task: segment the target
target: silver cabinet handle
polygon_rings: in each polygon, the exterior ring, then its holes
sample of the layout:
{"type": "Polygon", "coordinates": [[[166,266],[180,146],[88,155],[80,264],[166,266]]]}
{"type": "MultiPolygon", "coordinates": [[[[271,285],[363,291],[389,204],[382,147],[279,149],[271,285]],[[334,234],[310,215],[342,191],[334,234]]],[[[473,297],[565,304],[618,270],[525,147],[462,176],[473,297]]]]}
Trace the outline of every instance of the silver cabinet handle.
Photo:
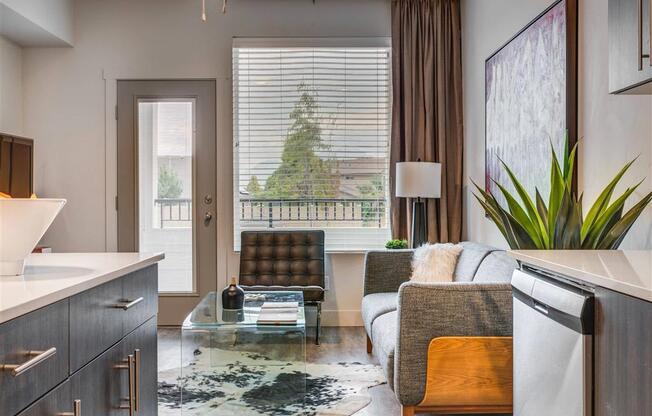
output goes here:
{"type": "Polygon", "coordinates": [[[74,400],[73,403],[73,412],[65,412],[57,414],[57,416],[81,416],[81,400],[74,400]]]}
{"type": "Polygon", "coordinates": [[[135,395],[134,402],[135,402],[134,407],[136,412],[140,411],[139,410],[140,396],[140,390],[141,368],[141,350],[137,348],[134,352],[134,397],[135,395]]]}
{"type": "Polygon", "coordinates": [[[128,388],[128,397],[122,400],[127,402],[127,404],[122,404],[118,407],[121,409],[127,409],[129,412],[129,416],[133,416],[135,412],[135,396],[134,392],[135,386],[135,358],[133,354],[130,354],[123,362],[123,364],[119,364],[114,367],[122,370],[128,370],[129,385],[128,388]]]}
{"type": "Polygon", "coordinates": [[[121,303],[114,305],[115,308],[122,309],[126,311],[144,300],[144,297],[140,297],[131,301],[127,300],[121,302],[123,303],[121,303]]]}
{"type": "MultiPolygon", "coordinates": [[[[638,70],[641,71],[643,70],[643,58],[650,58],[650,65],[652,65],[652,58],[651,54],[644,54],[643,51],[643,0],[638,0],[637,9],[637,19],[638,31],[637,35],[638,57],[638,70]]],[[[650,9],[650,45],[650,52],[652,52],[652,2],[649,7],[650,9]]]]}
{"type": "Polygon", "coordinates": [[[22,374],[36,366],[51,357],[55,355],[57,350],[55,346],[44,351],[27,351],[26,354],[28,356],[34,357],[22,364],[0,364],[0,370],[5,371],[11,371],[12,376],[16,377],[22,374]]]}

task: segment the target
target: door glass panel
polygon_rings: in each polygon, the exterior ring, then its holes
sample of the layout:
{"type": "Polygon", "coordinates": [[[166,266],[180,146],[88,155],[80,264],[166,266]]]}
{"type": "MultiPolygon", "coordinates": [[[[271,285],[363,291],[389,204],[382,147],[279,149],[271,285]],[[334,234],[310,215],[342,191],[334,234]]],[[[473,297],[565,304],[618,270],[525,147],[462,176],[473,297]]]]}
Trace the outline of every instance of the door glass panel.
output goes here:
{"type": "Polygon", "coordinates": [[[191,100],[150,100],[140,99],[138,103],[138,155],[139,243],[139,252],[165,252],[166,258],[159,265],[159,292],[177,293],[182,292],[193,292],[196,286],[194,277],[193,184],[193,149],[195,141],[195,102],[191,100]]]}

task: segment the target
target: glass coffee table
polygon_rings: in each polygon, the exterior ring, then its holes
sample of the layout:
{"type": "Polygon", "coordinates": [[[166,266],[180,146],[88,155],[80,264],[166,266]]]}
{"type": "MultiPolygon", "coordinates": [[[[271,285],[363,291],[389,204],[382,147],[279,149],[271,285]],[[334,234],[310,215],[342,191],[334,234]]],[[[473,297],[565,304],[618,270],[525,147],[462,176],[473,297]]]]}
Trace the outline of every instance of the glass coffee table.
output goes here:
{"type": "Polygon", "coordinates": [[[182,354],[181,377],[180,381],[182,415],[254,414],[256,409],[263,413],[273,411],[275,407],[302,406],[306,391],[306,334],[305,315],[302,292],[275,291],[271,292],[246,292],[243,310],[224,310],[221,305],[221,293],[211,292],[201,301],[184,321],[181,334],[182,354]],[[299,302],[297,324],[258,324],[257,320],[263,302],[299,302]]]}

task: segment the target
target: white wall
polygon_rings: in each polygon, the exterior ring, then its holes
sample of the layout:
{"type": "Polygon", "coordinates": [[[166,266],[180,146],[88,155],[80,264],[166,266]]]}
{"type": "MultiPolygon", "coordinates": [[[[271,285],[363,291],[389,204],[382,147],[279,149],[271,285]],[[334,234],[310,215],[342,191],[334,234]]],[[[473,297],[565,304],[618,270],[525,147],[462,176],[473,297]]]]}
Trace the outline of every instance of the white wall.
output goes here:
{"type": "MultiPolygon", "coordinates": [[[[608,94],[607,0],[579,0],[579,136],[583,139],[579,154],[579,186],[585,193],[585,201],[592,202],[621,166],[639,154],[639,160],[623,180],[628,186],[650,175],[652,132],[651,116],[652,100],[649,96],[613,96],[608,94]]],[[[464,84],[465,161],[466,176],[480,184],[484,182],[484,60],[552,2],[551,0],[529,0],[525,2],[517,0],[462,0],[464,84]]],[[[506,243],[493,224],[486,218],[472,195],[471,183],[468,179],[465,193],[466,235],[468,239],[505,247],[506,243]]],[[[648,209],[633,228],[623,244],[623,248],[652,248],[650,229],[652,221],[652,210],[648,209]]],[[[634,197],[640,197],[652,188],[648,178],[634,197]]]]}
{"type": "Polygon", "coordinates": [[[23,134],[23,112],[22,69],[22,48],[1,36],[0,37],[0,132],[21,135],[23,134]]]}
{"type": "Polygon", "coordinates": [[[4,28],[15,36],[17,41],[24,46],[36,45],[41,46],[67,46],[73,44],[74,30],[73,26],[74,8],[74,0],[0,0],[0,17],[4,9],[3,23],[8,27],[4,28]]]}
{"type": "MultiPolygon", "coordinates": [[[[115,100],[115,79],[124,78],[218,78],[218,173],[223,179],[218,185],[218,244],[219,286],[224,285],[228,276],[237,275],[238,257],[232,250],[232,184],[231,85],[230,87],[232,37],[390,36],[390,0],[319,0],[315,5],[309,0],[241,0],[230,2],[227,15],[219,15],[217,1],[209,0],[208,23],[200,22],[200,2],[191,0],[80,0],[75,3],[75,47],[70,49],[26,49],[24,53],[25,133],[36,139],[36,182],[38,195],[66,197],[69,202],[44,240],[58,251],[101,251],[113,248],[114,213],[110,210],[115,183],[114,143],[115,122],[111,119],[115,100]]],[[[335,254],[329,257],[327,272],[331,278],[331,292],[326,296],[324,323],[360,324],[359,307],[362,294],[362,254],[335,254]]]]}
{"type": "MultiPolygon", "coordinates": [[[[585,201],[594,201],[604,187],[624,164],[637,156],[638,160],[623,179],[623,184],[632,185],[647,177],[645,181],[630,199],[636,201],[652,190],[651,172],[652,150],[652,96],[608,95],[608,55],[607,44],[608,0],[580,0],[579,61],[580,68],[579,87],[579,134],[583,139],[580,148],[580,168],[579,183],[585,194],[585,201]]],[[[652,209],[648,208],[639,219],[623,242],[622,248],[652,248],[652,209]]],[[[626,209],[633,204],[630,202],[626,209]]]]}

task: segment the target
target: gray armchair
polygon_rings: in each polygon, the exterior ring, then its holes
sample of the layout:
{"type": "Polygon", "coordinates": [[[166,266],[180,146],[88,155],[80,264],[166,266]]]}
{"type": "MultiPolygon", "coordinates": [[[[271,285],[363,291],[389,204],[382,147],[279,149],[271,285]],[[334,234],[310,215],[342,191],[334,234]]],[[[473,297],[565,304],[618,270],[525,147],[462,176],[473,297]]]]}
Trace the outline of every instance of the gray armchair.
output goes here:
{"type": "MultiPolygon", "coordinates": [[[[512,272],[518,265],[503,251],[478,244],[465,242],[455,273],[455,281],[450,283],[422,283],[410,282],[412,250],[382,251],[367,252],[365,264],[364,297],[362,303],[362,314],[368,341],[367,350],[374,353],[384,369],[389,384],[393,389],[407,416],[421,410],[435,410],[432,403],[425,403],[429,348],[432,340],[444,337],[510,337],[512,332],[512,304],[510,280],[512,272]]],[[[488,414],[493,409],[486,407],[481,411],[488,414]]],[[[446,406],[441,409],[457,410],[446,406]]],[[[495,407],[496,411],[506,409],[495,407]]]]}

